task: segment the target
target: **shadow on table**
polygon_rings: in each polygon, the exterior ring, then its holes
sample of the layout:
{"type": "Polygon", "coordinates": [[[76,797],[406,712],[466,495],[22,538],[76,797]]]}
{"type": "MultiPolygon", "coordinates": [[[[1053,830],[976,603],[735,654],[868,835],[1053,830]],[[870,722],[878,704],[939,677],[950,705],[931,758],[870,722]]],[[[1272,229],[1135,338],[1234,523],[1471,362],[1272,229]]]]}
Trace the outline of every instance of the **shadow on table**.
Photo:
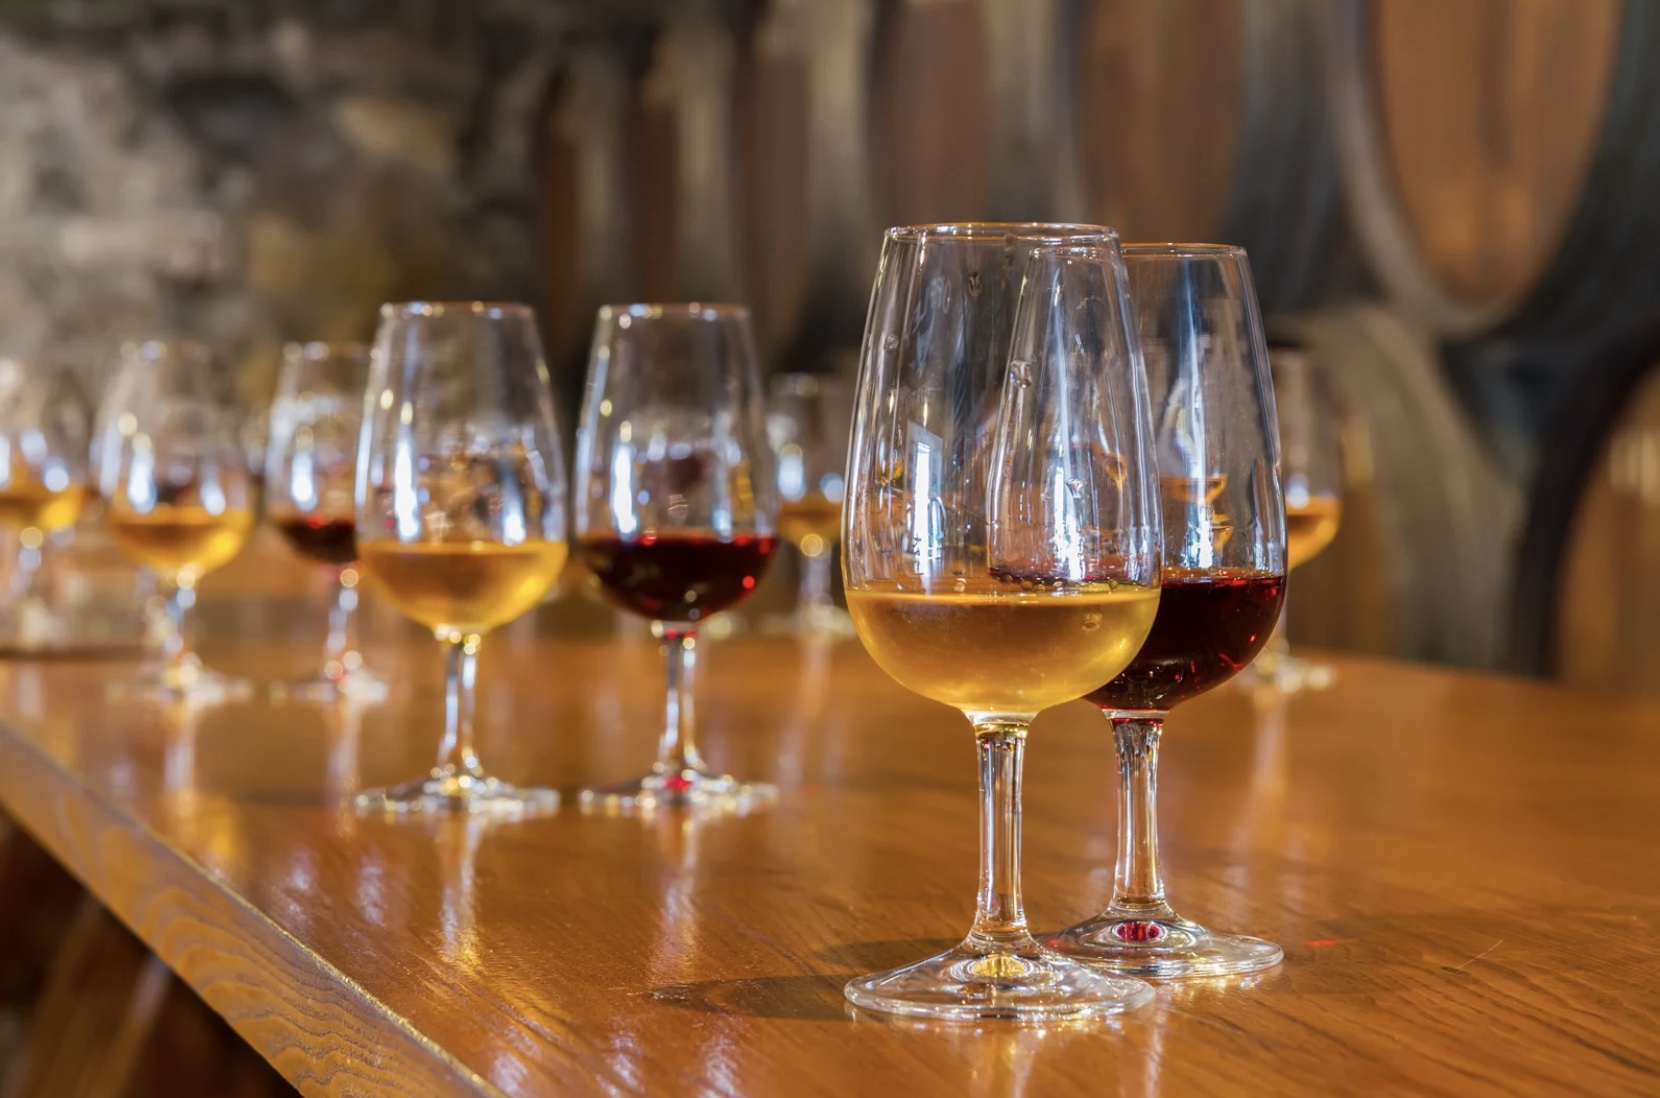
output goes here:
{"type": "Polygon", "coordinates": [[[744,979],[703,981],[662,986],[651,991],[653,1001],[676,1007],[708,1013],[773,1018],[846,1022],[852,1020],[842,990],[849,979],[865,973],[899,966],[937,954],[957,943],[954,939],[925,939],[851,943],[827,947],[816,952],[814,956],[848,970],[833,974],[755,977],[744,979]]]}

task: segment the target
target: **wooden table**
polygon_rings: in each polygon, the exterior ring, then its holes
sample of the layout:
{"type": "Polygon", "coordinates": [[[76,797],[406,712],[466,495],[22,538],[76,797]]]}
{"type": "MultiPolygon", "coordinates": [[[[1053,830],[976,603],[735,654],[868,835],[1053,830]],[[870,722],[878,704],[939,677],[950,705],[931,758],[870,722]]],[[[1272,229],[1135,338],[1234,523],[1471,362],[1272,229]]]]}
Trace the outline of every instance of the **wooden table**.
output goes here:
{"type": "MultiPolygon", "coordinates": [[[[105,702],[104,685],[131,665],[59,662],[0,665],[0,807],[29,830],[287,1078],[308,1094],[805,1094],[1640,1093],[1660,1092],[1660,709],[1516,680],[1340,659],[1336,688],[1283,703],[1231,688],[1180,711],[1167,734],[1163,797],[1168,884],[1179,909],[1216,927],[1261,933],[1285,945],[1285,965],[1254,980],[1165,984],[1152,1007],[1102,1025],[1048,1029],[928,1027],[851,1014],[840,993],[848,976],[924,956],[968,926],[976,844],[973,743],[961,717],[892,686],[853,643],[813,650],[776,638],[741,637],[708,646],[699,702],[708,753],[720,766],[781,784],[777,808],[740,819],[602,818],[569,807],[551,819],[514,823],[361,820],[339,806],[342,790],[406,778],[430,765],[440,720],[437,647],[385,629],[374,657],[398,673],[399,697],[367,712],[257,702],[195,712],[105,702]]],[[[656,651],[637,633],[555,641],[527,621],[485,646],[481,687],[482,757],[500,777],[565,786],[623,777],[648,765],[660,703],[656,651]]],[[[1114,803],[1109,741],[1099,715],[1079,703],[1041,717],[1028,754],[1026,888],[1035,926],[1054,927],[1100,908],[1110,892],[1114,803]]],[[[305,670],[317,625],[286,627],[268,600],[221,611],[212,663],[269,679],[305,670]]]]}

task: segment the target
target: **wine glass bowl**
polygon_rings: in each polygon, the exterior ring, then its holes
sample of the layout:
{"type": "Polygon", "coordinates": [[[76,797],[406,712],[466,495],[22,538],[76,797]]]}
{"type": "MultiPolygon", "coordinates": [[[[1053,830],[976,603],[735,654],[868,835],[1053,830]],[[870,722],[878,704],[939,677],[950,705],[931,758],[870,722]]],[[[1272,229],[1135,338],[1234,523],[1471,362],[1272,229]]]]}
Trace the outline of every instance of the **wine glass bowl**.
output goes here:
{"type": "Polygon", "coordinates": [[[248,694],[252,685],[206,668],[189,645],[186,626],[200,578],[225,565],[241,551],[253,524],[249,476],[224,381],[225,375],[206,346],[184,341],[150,341],[124,347],[121,366],[109,388],[99,415],[98,480],[106,505],[106,525],[115,544],[131,561],[154,572],[169,590],[160,664],[124,692],[176,702],[208,702],[248,694]]]}
{"type": "Polygon", "coordinates": [[[668,677],[665,719],[657,760],[649,773],[622,783],[583,791],[582,800],[620,809],[666,805],[737,805],[773,797],[771,785],[743,782],[710,769],[697,746],[692,687],[699,624],[751,596],[778,546],[776,484],[764,425],[759,372],[747,308],[695,303],[606,306],[597,317],[577,448],[575,532],[582,559],[607,600],[650,621],[663,646],[668,677]]]}
{"type": "Polygon", "coordinates": [[[1219,685],[1247,666],[1265,644],[1283,605],[1286,565],[1285,514],[1281,503],[1274,393],[1245,252],[1221,245],[1126,245],[1124,250],[1153,411],[1163,530],[1162,599],[1147,642],[1121,672],[1089,696],[1113,728],[1119,765],[1119,848],[1112,902],[1102,914],[1044,939],[1046,944],[1072,958],[1115,971],[1147,977],[1213,976],[1250,972],[1280,963],[1281,948],[1260,939],[1214,932],[1178,915],[1166,901],[1157,848],[1156,769],[1165,716],[1172,707],[1219,685]]]}
{"type": "Polygon", "coordinates": [[[875,663],[903,686],[962,711],[974,728],[982,778],[980,895],[973,927],[961,945],[938,956],[849,982],[845,996],[859,1008],[951,1021],[1005,1018],[1034,1022],[1111,1013],[1148,1001],[1146,985],[1091,969],[1043,948],[1027,930],[1020,887],[1020,778],[1027,727],[1038,712],[1087,693],[1126,665],[1149,632],[1159,600],[1159,534],[1145,383],[1139,371],[1116,235],[1104,228],[1044,225],[960,225],[891,229],[885,238],[861,362],[844,523],[844,580],[851,620],[875,663]]]}
{"type": "Polygon", "coordinates": [[[386,697],[387,684],[364,665],[355,637],[358,581],[355,505],[355,478],[371,350],[365,344],[319,341],[286,346],[276,396],[271,405],[265,465],[265,495],[268,518],[299,557],[332,570],[336,590],[321,669],[307,682],[282,686],[279,692],[317,700],[332,700],[348,696],[367,701],[386,697]]]}
{"type": "Polygon", "coordinates": [[[555,790],[516,786],[486,774],[474,748],[474,690],[479,650],[486,635],[540,603],[566,561],[565,476],[549,379],[532,313],[524,305],[459,302],[383,305],[365,401],[356,472],[356,541],[364,578],[372,590],[410,619],[431,630],[446,651],[446,720],[437,763],[427,776],[401,785],[362,793],[355,799],[358,810],[394,812],[466,812],[520,815],[549,811],[559,804],[555,790]]]}

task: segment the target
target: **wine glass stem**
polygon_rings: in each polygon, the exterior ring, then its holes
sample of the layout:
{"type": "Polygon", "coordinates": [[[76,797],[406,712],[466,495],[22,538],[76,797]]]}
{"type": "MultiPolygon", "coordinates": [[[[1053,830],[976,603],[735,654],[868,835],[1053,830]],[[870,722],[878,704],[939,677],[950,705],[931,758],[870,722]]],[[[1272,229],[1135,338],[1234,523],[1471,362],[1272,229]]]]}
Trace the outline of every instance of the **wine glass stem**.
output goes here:
{"type": "Polygon", "coordinates": [[[679,774],[689,771],[703,772],[704,765],[695,743],[695,715],[693,698],[694,676],[696,664],[696,632],[694,627],[656,623],[655,627],[661,639],[666,671],[666,692],[665,723],[654,771],[660,774],[679,774]]]}
{"type": "Polygon", "coordinates": [[[165,629],[161,649],[164,666],[179,668],[194,661],[188,632],[189,612],[195,603],[194,582],[191,578],[182,578],[173,584],[165,600],[165,629]]]}
{"type": "Polygon", "coordinates": [[[482,778],[483,774],[475,752],[473,739],[477,656],[482,637],[477,634],[453,634],[447,639],[446,686],[446,726],[435,773],[444,776],[464,774],[482,778]]]}
{"type": "Polygon", "coordinates": [[[994,717],[973,719],[980,762],[981,815],[981,865],[976,917],[967,941],[978,948],[1002,950],[1031,942],[1022,903],[1020,872],[1021,840],[1021,790],[1024,746],[1030,718],[994,717]]]}
{"type": "Polygon", "coordinates": [[[325,649],[325,674],[332,678],[343,678],[351,669],[348,658],[356,652],[356,611],[358,604],[356,585],[356,572],[350,568],[339,569],[335,603],[329,613],[329,628],[325,649]]]}
{"type": "Polygon", "coordinates": [[[799,595],[800,610],[813,620],[834,604],[831,593],[832,577],[833,547],[827,542],[818,553],[803,557],[801,584],[799,595]]]}
{"type": "Polygon", "coordinates": [[[1158,751],[1164,720],[1163,714],[1133,718],[1111,717],[1116,746],[1120,783],[1119,808],[1119,847],[1115,872],[1113,908],[1162,915],[1169,913],[1159,866],[1157,823],[1157,773],[1158,751]]]}

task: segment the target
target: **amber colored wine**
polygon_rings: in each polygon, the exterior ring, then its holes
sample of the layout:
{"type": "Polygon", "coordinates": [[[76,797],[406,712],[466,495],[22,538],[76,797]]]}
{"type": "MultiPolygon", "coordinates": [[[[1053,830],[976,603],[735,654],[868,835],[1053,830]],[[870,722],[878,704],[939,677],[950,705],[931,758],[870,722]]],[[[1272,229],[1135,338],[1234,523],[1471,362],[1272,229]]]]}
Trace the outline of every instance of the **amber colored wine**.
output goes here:
{"type": "Polygon", "coordinates": [[[1160,597],[1159,588],[1130,585],[1089,584],[1064,593],[1026,592],[990,577],[965,582],[963,589],[929,593],[900,592],[896,587],[869,587],[847,591],[848,607],[859,636],[879,666],[902,685],[926,697],[972,712],[1031,714],[1082,696],[1119,673],[1140,649],[1154,621],[1160,597]]]}
{"type": "Polygon", "coordinates": [[[1314,496],[1300,506],[1286,505],[1287,563],[1290,568],[1295,568],[1313,559],[1331,544],[1339,530],[1342,508],[1341,499],[1334,496],[1314,496]]]}
{"type": "Polygon", "coordinates": [[[356,560],[355,520],[351,517],[338,517],[320,514],[303,515],[290,513],[273,517],[273,523],[292,548],[302,556],[320,563],[342,567],[356,560]]]}
{"type": "Polygon", "coordinates": [[[1217,686],[1245,667],[1265,644],[1276,623],[1285,593],[1284,575],[1243,570],[1204,571],[1166,568],[1157,616],[1145,643],[1121,672],[1087,698],[1106,710],[1162,711],[1217,686]]]}
{"type": "Polygon", "coordinates": [[[87,496],[85,485],[71,483],[56,492],[31,477],[14,477],[8,485],[0,488],[0,523],[19,529],[33,529],[47,534],[71,526],[78,520],[87,496]]]}
{"type": "Polygon", "coordinates": [[[151,569],[176,582],[185,575],[196,579],[226,564],[240,552],[252,527],[252,513],[245,509],[231,509],[216,513],[198,505],[159,505],[144,513],[113,507],[107,517],[108,528],[118,547],[134,562],[151,569]]]}
{"type": "Polygon", "coordinates": [[[816,555],[835,543],[839,537],[843,505],[838,501],[833,501],[818,493],[812,493],[800,499],[782,501],[779,508],[778,527],[781,535],[799,550],[816,555]],[[809,538],[817,538],[817,542],[807,543],[809,538]]]}
{"type": "Polygon", "coordinates": [[[770,534],[741,533],[724,537],[706,531],[677,531],[652,534],[625,541],[613,536],[582,539],[581,551],[584,564],[595,575],[608,598],[621,607],[648,618],[672,622],[696,622],[735,605],[754,591],[778,545],[778,538],[770,534]]]}
{"type": "Polygon", "coordinates": [[[481,634],[515,619],[537,604],[562,569],[569,551],[562,541],[540,541],[511,545],[475,541],[402,543],[391,541],[371,541],[358,544],[360,565],[371,587],[407,617],[444,635],[452,632],[481,634]]]}

